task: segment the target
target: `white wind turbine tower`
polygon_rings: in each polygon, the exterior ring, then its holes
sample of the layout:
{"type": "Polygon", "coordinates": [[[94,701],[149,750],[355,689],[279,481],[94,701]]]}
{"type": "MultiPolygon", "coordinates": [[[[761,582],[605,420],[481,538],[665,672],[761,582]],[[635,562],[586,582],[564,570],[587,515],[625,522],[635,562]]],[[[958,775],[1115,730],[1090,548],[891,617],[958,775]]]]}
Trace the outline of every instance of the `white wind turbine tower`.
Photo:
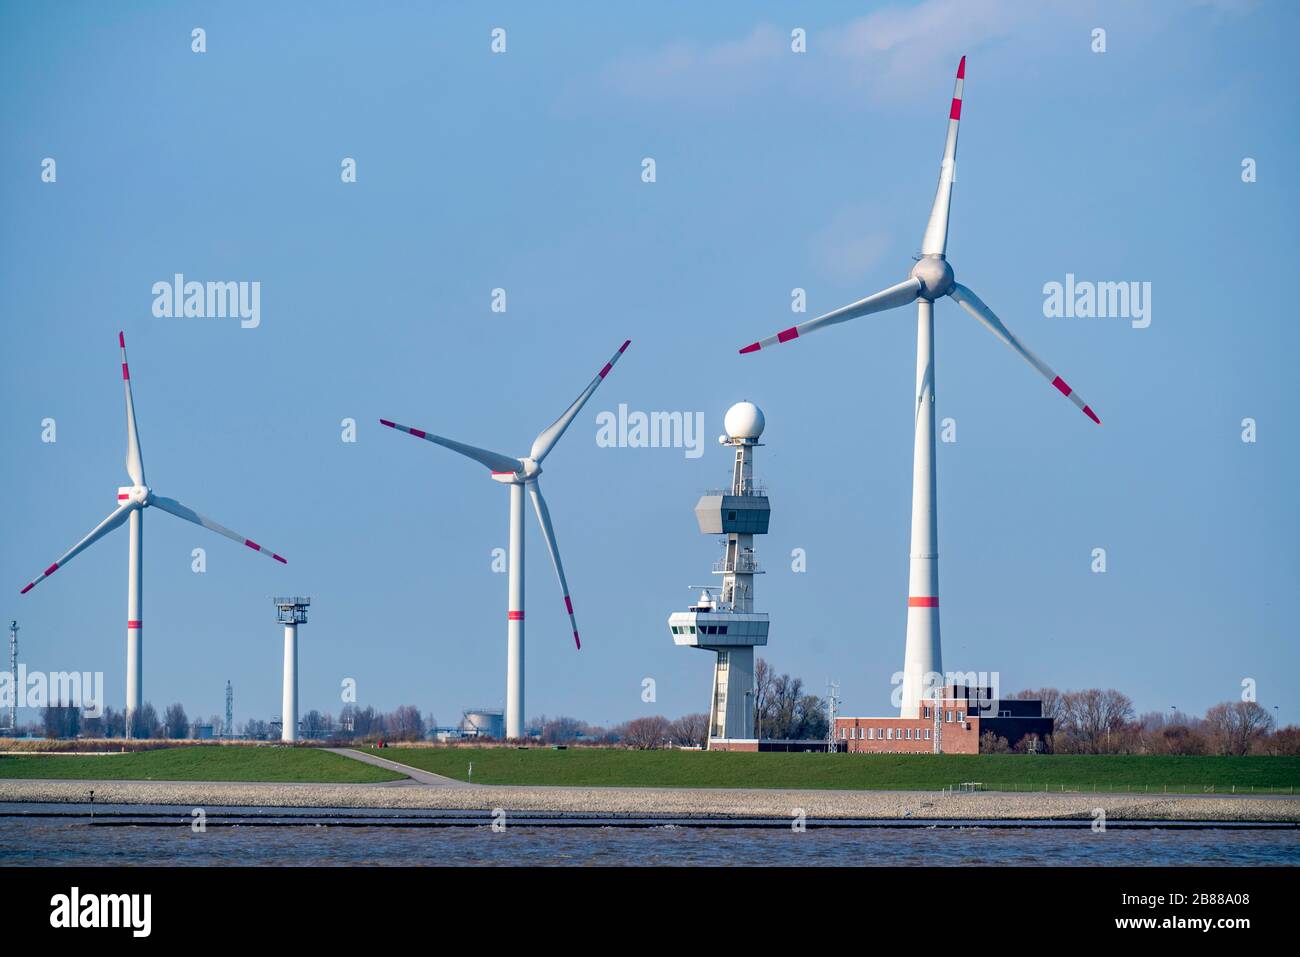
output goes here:
{"type": "Polygon", "coordinates": [[[516,458],[468,445],[415,428],[381,418],[381,424],[450,449],[476,461],[490,469],[493,480],[509,485],[510,492],[508,572],[508,646],[506,712],[506,736],[513,740],[524,736],[524,490],[529,493],[560,584],[575,643],[579,650],[581,645],[572,603],[548,509],[538,483],[542,462],[630,344],[627,339],[586,388],[557,420],[538,435],[527,457],[516,458]]]}
{"type": "Polygon", "coordinates": [[[132,732],[132,719],[141,706],[143,669],[142,600],[143,511],[146,507],[155,506],[178,517],[233,539],[282,563],[287,561],[274,552],[211,520],[176,500],[154,494],[146,482],[134,409],[131,384],[123,333],[119,332],[125,397],[127,436],[126,469],[134,485],[117,489],[117,509],[36,578],[21,589],[22,595],[65,565],[74,557],[124,523],[129,522],[126,721],[126,733],[129,738],[132,732]]]}
{"type": "Polygon", "coordinates": [[[901,717],[916,717],[928,686],[942,673],[938,603],[938,566],[934,416],[934,385],[933,302],[948,295],[1036,370],[1098,425],[1098,416],[1069,385],[1020,341],[973,291],[954,280],[954,273],[946,258],[946,243],[966,61],[963,55],[958,68],[936,195],[922,242],[921,257],[906,280],[870,296],[740,349],[742,355],[789,341],[830,325],[917,302],[918,330],[913,487],[908,610],[901,717]]]}

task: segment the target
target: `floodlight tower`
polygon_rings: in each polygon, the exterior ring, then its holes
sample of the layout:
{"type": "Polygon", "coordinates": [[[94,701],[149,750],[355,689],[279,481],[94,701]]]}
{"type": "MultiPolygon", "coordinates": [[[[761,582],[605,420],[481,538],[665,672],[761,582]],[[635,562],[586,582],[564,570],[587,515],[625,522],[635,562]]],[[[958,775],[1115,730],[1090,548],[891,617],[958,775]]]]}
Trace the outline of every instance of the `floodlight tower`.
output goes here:
{"type": "Polygon", "coordinates": [[[769,625],[768,614],[754,612],[754,577],[762,572],[754,556],[753,537],[768,532],[770,508],[765,489],[753,482],[753,455],[766,423],[762,411],[751,402],[741,402],[729,408],[724,420],[726,432],[718,441],[734,449],[732,480],[728,489],[704,493],[694,509],[701,534],[726,534],[724,557],[712,567],[714,574],[722,577],[721,587],[705,586],[695,604],[669,617],[670,630],[677,645],[715,651],[716,659],[709,711],[709,739],[754,739],[754,646],[767,644],[769,625]]]}
{"type": "Polygon", "coordinates": [[[287,742],[296,741],[298,728],[297,650],[297,625],[307,622],[307,609],[311,603],[310,597],[274,597],[278,615],[278,621],[284,624],[283,690],[282,705],[282,723],[281,740],[287,742]]]}

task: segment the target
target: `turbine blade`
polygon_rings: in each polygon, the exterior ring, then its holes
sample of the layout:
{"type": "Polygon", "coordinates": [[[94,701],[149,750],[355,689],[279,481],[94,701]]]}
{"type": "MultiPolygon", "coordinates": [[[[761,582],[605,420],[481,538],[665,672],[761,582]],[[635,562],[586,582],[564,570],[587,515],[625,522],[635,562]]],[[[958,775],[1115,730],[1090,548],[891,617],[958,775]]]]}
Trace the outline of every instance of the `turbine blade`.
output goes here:
{"type": "Polygon", "coordinates": [[[536,481],[530,481],[527,485],[562,591],[566,610],[569,616],[576,646],[580,651],[581,643],[569,591],[558,549],[548,508],[536,481]]]}
{"type": "Polygon", "coordinates": [[[923,284],[913,276],[904,281],[851,304],[790,328],[740,349],[740,354],[746,354],[797,338],[827,326],[905,305],[914,301],[923,284]]]}
{"type": "Polygon", "coordinates": [[[936,194],[922,244],[921,251],[923,255],[945,255],[948,230],[951,190],[955,175],[955,160],[962,103],[966,57],[962,56],[956,76],[945,145],[936,194]]]}
{"type": "Polygon", "coordinates": [[[445,447],[477,461],[490,469],[495,473],[504,474],[514,474],[521,469],[521,460],[465,444],[411,427],[396,423],[382,418],[380,424],[445,447]]]}
{"type": "Polygon", "coordinates": [[[22,588],[20,593],[25,594],[99,539],[105,536],[123,523],[136,506],[134,502],[128,501],[122,504],[82,539],[52,564],[39,576],[22,588]]]}
{"type": "Polygon", "coordinates": [[[1088,404],[1045,363],[1026,347],[1020,341],[973,291],[961,284],[955,282],[949,295],[968,312],[980,321],[1004,343],[1033,367],[1092,420],[1100,425],[1100,419],[1088,404]]]}
{"type": "Polygon", "coordinates": [[[630,344],[630,340],[626,340],[586,388],[561,416],[555,422],[540,433],[535,440],[530,451],[530,458],[540,464],[548,454],[588,400],[630,344]]]}
{"type": "Polygon", "coordinates": [[[133,398],[123,332],[119,332],[119,342],[122,360],[122,374],[124,383],[128,446],[125,461],[126,469],[135,485],[140,486],[146,485],[133,402],[133,398]]]}
{"type": "Polygon", "coordinates": [[[178,517],[211,530],[264,554],[283,564],[287,564],[287,560],[267,548],[204,516],[174,499],[156,495],[150,495],[149,504],[154,505],[178,517]]]}

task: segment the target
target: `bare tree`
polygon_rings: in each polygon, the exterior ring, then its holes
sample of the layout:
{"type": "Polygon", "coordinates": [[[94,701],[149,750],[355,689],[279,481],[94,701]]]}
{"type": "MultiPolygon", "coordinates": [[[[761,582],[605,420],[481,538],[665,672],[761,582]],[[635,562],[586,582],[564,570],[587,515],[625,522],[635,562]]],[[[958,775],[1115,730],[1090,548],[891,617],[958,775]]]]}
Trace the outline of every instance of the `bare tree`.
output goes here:
{"type": "Polygon", "coordinates": [[[144,702],[140,708],[130,714],[132,727],[131,736],[135,738],[158,738],[163,736],[163,725],[159,722],[156,710],[150,702],[144,702]]]}
{"type": "Polygon", "coordinates": [[[80,709],[72,706],[58,705],[52,705],[43,709],[42,714],[43,735],[48,739],[77,737],[80,729],[80,709]]]}
{"type": "Polygon", "coordinates": [[[1124,743],[1124,733],[1134,714],[1131,698],[1115,690],[1086,689],[1067,692],[1061,697],[1061,713],[1057,723],[1055,738],[1058,749],[1092,754],[1115,753],[1124,743]]]}
{"type": "Polygon", "coordinates": [[[325,737],[332,730],[333,720],[331,715],[312,709],[301,718],[301,729],[304,737],[311,738],[325,737]]]}
{"type": "Polygon", "coordinates": [[[660,748],[669,741],[670,725],[664,716],[640,717],[630,721],[623,727],[622,742],[632,749],[644,750],[660,748]]]}
{"type": "Polygon", "coordinates": [[[678,745],[690,747],[701,746],[706,743],[708,731],[708,716],[703,713],[693,713],[682,716],[672,723],[670,730],[671,739],[678,745]]]}
{"type": "Polygon", "coordinates": [[[530,723],[540,728],[542,743],[553,744],[568,743],[576,740],[585,731],[586,727],[583,722],[573,718],[562,716],[554,718],[548,718],[544,715],[530,723]]]}
{"type": "Polygon", "coordinates": [[[754,677],[754,703],[756,722],[756,734],[762,735],[763,728],[763,718],[768,712],[773,695],[773,673],[770,665],[765,659],[759,658],[755,662],[754,677]]]}
{"type": "Polygon", "coordinates": [[[1273,727],[1273,719],[1266,709],[1252,701],[1238,701],[1215,705],[1205,714],[1213,747],[1217,754],[1232,755],[1244,755],[1249,753],[1273,727]]]}
{"type": "Polygon", "coordinates": [[[172,739],[182,739],[187,737],[189,732],[189,721],[184,708],[180,703],[174,703],[165,709],[163,720],[165,736],[172,739]]]}
{"type": "Polygon", "coordinates": [[[418,708],[412,705],[404,705],[398,707],[387,719],[387,733],[397,740],[416,740],[423,736],[425,728],[421,714],[418,708]]]}
{"type": "Polygon", "coordinates": [[[1010,753],[1011,749],[1006,738],[1001,736],[996,735],[993,731],[986,731],[980,736],[979,751],[980,754],[993,753],[1000,754],[1010,753]]]}

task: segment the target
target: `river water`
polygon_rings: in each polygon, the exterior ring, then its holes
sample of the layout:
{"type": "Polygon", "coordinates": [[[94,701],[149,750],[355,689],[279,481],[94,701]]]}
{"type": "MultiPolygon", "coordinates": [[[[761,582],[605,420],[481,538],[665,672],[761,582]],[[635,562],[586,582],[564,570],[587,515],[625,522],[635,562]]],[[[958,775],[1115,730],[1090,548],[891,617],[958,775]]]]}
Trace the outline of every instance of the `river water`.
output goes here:
{"type": "Polygon", "coordinates": [[[190,808],[95,805],[66,805],[0,804],[0,865],[640,865],[872,866],[917,864],[1054,865],[1202,865],[1207,866],[1300,865],[1300,829],[1112,823],[1103,831],[1094,831],[1087,822],[1059,822],[1025,826],[1023,822],[837,822],[809,820],[803,832],[783,820],[614,819],[509,814],[495,823],[488,812],[406,812],[315,809],[205,808],[200,820],[190,808]]]}

